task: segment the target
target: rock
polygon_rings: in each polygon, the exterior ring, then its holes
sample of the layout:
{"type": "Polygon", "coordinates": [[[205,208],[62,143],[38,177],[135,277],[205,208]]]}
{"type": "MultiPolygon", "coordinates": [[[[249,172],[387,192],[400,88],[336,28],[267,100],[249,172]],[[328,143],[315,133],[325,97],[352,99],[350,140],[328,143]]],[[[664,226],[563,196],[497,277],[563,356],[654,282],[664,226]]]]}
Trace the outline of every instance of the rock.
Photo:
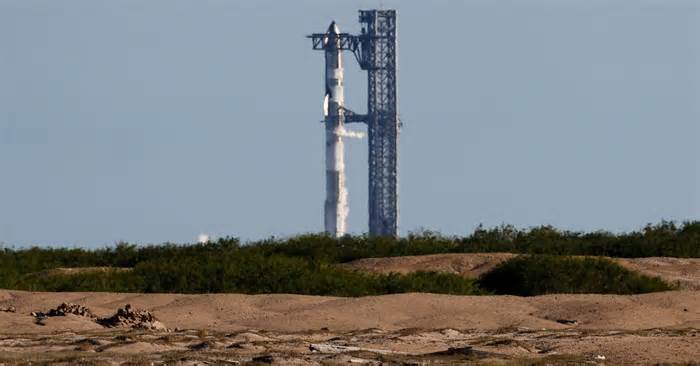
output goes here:
{"type": "Polygon", "coordinates": [[[358,347],[349,346],[345,346],[330,344],[310,344],[309,349],[311,352],[315,352],[327,354],[331,354],[347,352],[352,352],[359,351],[362,349],[358,347]]]}
{"type": "Polygon", "coordinates": [[[15,307],[10,305],[11,306],[0,306],[0,312],[9,312],[14,313],[16,312],[16,308],[15,307]]]}
{"type": "Polygon", "coordinates": [[[263,363],[268,363],[270,364],[274,362],[274,357],[271,355],[265,355],[261,356],[255,357],[251,360],[254,362],[263,363]]]}
{"type": "Polygon", "coordinates": [[[556,322],[562,324],[571,325],[575,325],[578,323],[577,320],[569,319],[557,319],[556,322]]]}
{"type": "Polygon", "coordinates": [[[95,316],[90,309],[82,305],[70,303],[63,303],[54,309],[50,309],[47,313],[41,312],[32,312],[31,315],[37,318],[41,318],[59,316],[64,316],[70,314],[92,318],[95,318],[95,316]]]}
{"type": "Polygon", "coordinates": [[[82,339],[76,340],[76,341],[72,343],[75,345],[86,345],[97,346],[102,345],[102,342],[100,340],[91,338],[84,338],[82,339]]]}
{"type": "Polygon", "coordinates": [[[468,346],[463,346],[465,347],[449,347],[447,350],[433,353],[433,354],[448,355],[452,356],[453,355],[473,355],[474,351],[472,347],[468,346]]]}
{"type": "Polygon", "coordinates": [[[197,344],[189,346],[190,349],[194,351],[203,351],[208,349],[211,348],[212,345],[208,342],[202,342],[197,344]]]}
{"type": "Polygon", "coordinates": [[[116,314],[108,318],[101,318],[97,320],[98,323],[106,327],[126,327],[136,329],[157,330],[166,331],[168,330],[163,323],[157,320],[153,314],[145,310],[136,310],[132,308],[130,304],[126,304],[124,308],[118,309],[116,314]]]}
{"type": "Polygon", "coordinates": [[[447,328],[448,329],[444,329],[440,332],[444,335],[448,337],[458,337],[462,335],[459,331],[453,329],[447,328]]]}

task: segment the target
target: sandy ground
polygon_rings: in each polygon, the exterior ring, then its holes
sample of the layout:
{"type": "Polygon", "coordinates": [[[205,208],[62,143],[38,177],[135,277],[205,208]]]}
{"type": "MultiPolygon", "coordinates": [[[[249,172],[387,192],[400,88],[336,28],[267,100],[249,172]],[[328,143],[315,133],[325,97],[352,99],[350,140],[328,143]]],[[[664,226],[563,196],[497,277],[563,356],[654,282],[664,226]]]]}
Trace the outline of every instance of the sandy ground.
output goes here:
{"type": "Polygon", "coordinates": [[[671,283],[677,284],[682,289],[700,290],[700,259],[696,258],[679,258],[657,257],[651,257],[649,258],[620,258],[614,259],[619,263],[627,268],[641,272],[651,276],[657,276],[671,283]]]}
{"type": "Polygon", "coordinates": [[[545,362],[592,362],[614,364],[622,362],[688,362],[700,359],[700,291],[678,291],[630,296],[604,295],[551,295],[525,298],[510,296],[456,296],[429,294],[403,294],[356,298],[322,297],[318,296],[214,294],[204,295],[86,293],[40,293],[0,290],[0,307],[15,306],[16,312],[0,312],[0,363],[58,360],[101,362],[136,362],[178,364],[255,362],[285,364],[345,364],[351,361],[369,363],[383,361],[394,363],[450,362],[472,360],[487,362],[501,360],[516,362],[533,359],[545,362]],[[72,315],[48,318],[41,326],[28,314],[33,311],[45,311],[63,302],[71,302],[88,306],[97,316],[107,316],[126,304],[152,311],[172,332],[117,330],[100,326],[93,319],[72,315]]]}
{"type": "MultiPolygon", "coordinates": [[[[408,365],[469,363],[506,364],[577,364],[664,363],[695,364],[700,358],[700,281],[700,259],[642,258],[638,259],[614,259],[626,267],[678,284],[682,291],[629,296],[607,295],[553,295],[532,297],[498,296],[456,296],[429,294],[403,294],[356,298],[286,295],[200,294],[39,293],[0,290],[0,364],[161,364],[197,365],[208,364],[404,364],[408,365]],[[126,304],[151,311],[170,331],[151,331],[103,327],[92,318],[73,315],[51,317],[39,322],[29,313],[53,308],[64,302],[86,305],[96,316],[107,317],[126,304]]],[[[450,272],[474,279],[514,255],[505,253],[478,253],[366,259],[344,264],[348,268],[376,273],[428,270],[450,272]]]]}
{"type": "MultiPolygon", "coordinates": [[[[388,273],[392,272],[407,273],[420,270],[429,271],[450,272],[470,278],[475,278],[515,255],[508,253],[462,253],[458,254],[439,254],[433,255],[362,259],[343,265],[348,268],[375,273],[388,273]]],[[[610,258],[625,267],[651,276],[660,277],[670,283],[678,285],[681,289],[700,290],[700,258],[683,258],[651,257],[649,258],[610,258]]]]}

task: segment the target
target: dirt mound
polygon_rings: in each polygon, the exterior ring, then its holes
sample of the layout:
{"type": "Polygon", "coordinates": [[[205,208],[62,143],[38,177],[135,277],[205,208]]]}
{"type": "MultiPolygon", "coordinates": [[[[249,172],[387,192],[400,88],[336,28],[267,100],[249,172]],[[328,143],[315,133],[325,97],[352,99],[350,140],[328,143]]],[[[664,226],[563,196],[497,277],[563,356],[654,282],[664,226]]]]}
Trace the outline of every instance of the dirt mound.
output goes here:
{"type": "Polygon", "coordinates": [[[509,253],[471,253],[467,254],[457,253],[441,254],[415,256],[388,257],[386,258],[369,258],[353,261],[342,265],[343,267],[366,272],[387,274],[392,272],[404,274],[421,270],[426,271],[446,272],[460,275],[469,278],[477,278],[482,274],[489,271],[499,264],[511,258],[516,255],[509,253]]]}
{"type": "Polygon", "coordinates": [[[98,319],[98,323],[106,327],[124,327],[136,329],[159,330],[167,330],[164,324],[157,320],[151,312],[144,310],[137,310],[132,308],[130,304],[126,304],[124,308],[119,308],[116,314],[108,318],[104,318],[98,319]]]}
{"type": "MultiPolygon", "coordinates": [[[[380,273],[384,274],[394,272],[402,274],[419,271],[432,271],[453,273],[469,278],[477,278],[484,273],[489,271],[499,264],[511,258],[516,255],[509,253],[456,253],[452,254],[441,254],[418,256],[411,256],[361,259],[341,265],[349,269],[372,273],[380,273]]],[[[609,258],[629,269],[654,277],[659,277],[669,283],[674,284],[685,290],[700,290],[700,258],[648,257],[650,258],[609,258]]]]}
{"type": "MultiPolygon", "coordinates": [[[[105,314],[109,319],[118,305],[128,303],[140,309],[147,309],[157,314],[157,319],[172,328],[189,329],[203,329],[228,332],[256,329],[296,332],[325,328],[335,331],[348,331],[374,328],[388,330],[411,328],[436,329],[497,329],[516,326],[534,328],[561,329],[571,326],[556,321],[563,319],[576,321],[578,328],[639,330],[657,327],[700,327],[700,291],[676,291],[627,296],[619,295],[553,295],[529,297],[503,296],[458,296],[415,293],[349,298],[276,294],[272,295],[211,294],[192,295],[170,294],[62,293],[40,293],[0,290],[0,294],[8,292],[18,313],[0,313],[0,333],[23,333],[42,332],[49,328],[37,327],[32,318],[24,315],[45,302],[56,303],[57,299],[83,303],[99,315],[105,314]]],[[[127,324],[132,324],[134,318],[149,321],[154,318],[126,315],[127,324]]],[[[70,317],[55,317],[48,320],[69,320],[70,317]]],[[[72,316],[95,324],[90,318],[72,316]]],[[[121,314],[135,313],[124,309],[121,314]]]]}
{"type": "Polygon", "coordinates": [[[629,269],[638,271],[647,275],[659,277],[670,283],[677,285],[680,289],[696,290],[700,290],[700,258],[683,258],[661,257],[650,257],[646,258],[619,258],[613,259],[623,266],[629,269]]]}

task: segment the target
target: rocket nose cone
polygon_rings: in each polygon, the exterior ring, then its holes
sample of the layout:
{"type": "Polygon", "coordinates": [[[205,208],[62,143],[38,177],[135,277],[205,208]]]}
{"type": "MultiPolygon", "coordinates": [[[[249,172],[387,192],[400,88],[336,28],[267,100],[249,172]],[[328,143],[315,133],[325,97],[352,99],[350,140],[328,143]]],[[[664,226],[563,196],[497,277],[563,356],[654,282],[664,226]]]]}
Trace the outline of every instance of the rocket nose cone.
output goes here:
{"type": "Polygon", "coordinates": [[[335,22],[336,21],[332,21],[329,26],[327,32],[333,34],[340,34],[339,29],[335,22]]]}

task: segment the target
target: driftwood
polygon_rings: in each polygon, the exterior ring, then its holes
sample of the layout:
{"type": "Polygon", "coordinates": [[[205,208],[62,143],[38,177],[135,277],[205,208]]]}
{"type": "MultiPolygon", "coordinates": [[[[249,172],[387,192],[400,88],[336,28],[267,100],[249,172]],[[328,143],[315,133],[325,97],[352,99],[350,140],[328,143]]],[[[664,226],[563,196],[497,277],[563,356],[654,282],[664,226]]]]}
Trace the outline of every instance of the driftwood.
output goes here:
{"type": "Polygon", "coordinates": [[[309,349],[313,352],[317,352],[327,354],[333,354],[349,352],[354,352],[361,351],[374,353],[379,354],[395,354],[406,355],[409,353],[388,350],[367,348],[361,347],[349,346],[345,346],[330,344],[315,344],[313,343],[309,345],[309,349]]]}

